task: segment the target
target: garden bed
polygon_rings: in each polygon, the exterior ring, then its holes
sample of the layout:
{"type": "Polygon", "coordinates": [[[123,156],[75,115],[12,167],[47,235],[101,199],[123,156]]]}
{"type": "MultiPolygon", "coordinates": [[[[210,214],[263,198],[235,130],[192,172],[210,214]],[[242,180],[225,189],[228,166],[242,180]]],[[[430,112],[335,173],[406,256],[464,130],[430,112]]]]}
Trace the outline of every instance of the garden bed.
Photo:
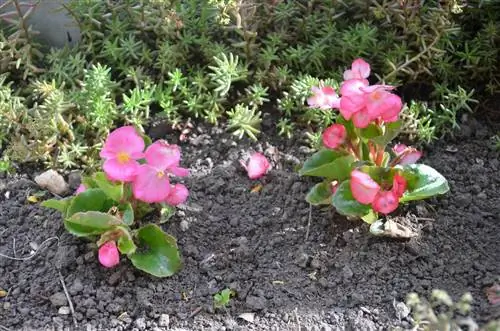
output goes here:
{"type": "Polygon", "coordinates": [[[17,330],[74,328],[74,321],[83,330],[152,330],[169,328],[173,330],[276,330],[387,329],[392,326],[410,327],[408,318],[399,319],[393,303],[404,301],[406,294],[413,291],[426,295],[434,288],[444,289],[456,298],[469,290],[474,297],[473,316],[480,323],[500,318],[500,309],[487,303],[484,289],[494,283],[500,272],[498,236],[500,232],[500,185],[498,152],[491,150],[489,139],[495,132],[473,120],[463,126],[457,139],[439,142],[425,153],[425,161],[448,178],[451,191],[443,197],[412,205],[402,213],[420,234],[407,242],[369,236],[367,226],[346,220],[327,209],[310,208],[303,198],[313,182],[296,175],[295,167],[311,153],[297,141],[282,141],[268,135],[272,121],[266,119],[260,144],[237,142],[219,129],[197,128],[183,148],[183,166],[191,168],[192,174],[186,181],[191,195],[187,204],[163,227],[177,237],[184,264],[183,270],[171,278],[156,279],[134,269],[126,259],[116,269],[106,270],[98,263],[93,245],[66,234],[59,214],[27,201],[27,197],[39,190],[27,176],[0,179],[0,253],[21,258],[46,242],[31,259],[15,260],[0,257],[0,288],[7,290],[7,296],[0,299],[0,329],[17,330]],[[238,162],[252,148],[265,151],[274,168],[262,181],[249,181],[238,162]],[[237,293],[226,311],[213,309],[213,294],[230,287],[237,293]],[[257,313],[253,324],[237,317],[239,313],[257,313]],[[74,307],[74,316],[63,306],[67,305],[63,282],[74,307]],[[263,189],[250,192],[260,182],[263,189]]]}

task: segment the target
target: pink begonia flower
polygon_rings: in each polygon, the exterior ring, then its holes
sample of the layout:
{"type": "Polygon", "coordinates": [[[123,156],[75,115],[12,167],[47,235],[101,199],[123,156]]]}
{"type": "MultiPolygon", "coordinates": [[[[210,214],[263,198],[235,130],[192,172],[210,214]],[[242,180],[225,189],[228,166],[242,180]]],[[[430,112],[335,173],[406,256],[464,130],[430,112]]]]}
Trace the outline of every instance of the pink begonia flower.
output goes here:
{"type": "Polygon", "coordinates": [[[340,113],[347,120],[351,119],[357,128],[365,128],[375,119],[380,118],[386,122],[392,122],[397,121],[402,108],[402,102],[400,97],[394,94],[389,92],[394,87],[387,85],[375,85],[369,86],[367,80],[355,79],[351,79],[343,83],[341,87],[340,113]]]}
{"type": "Polygon", "coordinates": [[[139,135],[133,126],[125,126],[115,130],[109,134],[100,153],[101,158],[106,159],[103,165],[103,169],[110,180],[129,182],[133,180],[136,175],[139,165],[137,160],[143,157],[143,152],[145,145],[143,138],[139,135]]]}
{"type": "Polygon", "coordinates": [[[241,160],[240,159],[240,164],[244,167],[247,172],[249,179],[257,179],[265,175],[268,171],[270,167],[270,164],[266,157],[262,154],[257,152],[251,155],[247,163],[241,160]]]}
{"type": "Polygon", "coordinates": [[[402,176],[400,174],[396,173],[394,176],[392,190],[398,198],[402,197],[407,187],[407,183],[406,179],[402,176]]]}
{"type": "Polygon", "coordinates": [[[359,79],[365,79],[369,77],[371,69],[369,64],[361,58],[357,58],[359,59],[354,60],[351,66],[351,69],[345,71],[343,75],[344,80],[359,79]]]}
{"type": "Polygon", "coordinates": [[[396,210],[399,204],[399,199],[393,191],[384,191],[382,190],[377,193],[372,203],[372,207],[374,211],[384,214],[388,214],[396,210]]]}
{"type": "Polygon", "coordinates": [[[173,145],[169,145],[165,140],[159,140],[148,147],[145,153],[147,163],[139,166],[136,177],[132,183],[132,190],[135,198],[148,203],[155,203],[165,201],[171,192],[171,188],[169,175],[175,175],[180,177],[189,175],[189,170],[179,167],[179,163],[181,158],[179,146],[173,145]]]}
{"type": "Polygon", "coordinates": [[[307,99],[307,102],[310,107],[315,108],[325,109],[338,108],[340,107],[340,99],[339,97],[333,88],[329,86],[326,86],[321,88],[317,87],[312,87],[311,91],[312,91],[313,95],[307,99]]]}
{"type": "Polygon", "coordinates": [[[397,158],[399,158],[397,164],[402,165],[414,164],[415,163],[422,157],[422,152],[412,147],[409,147],[403,144],[398,144],[393,147],[393,151],[396,155],[397,158]]]}
{"type": "Polygon", "coordinates": [[[77,195],[87,190],[86,189],[86,188],[84,184],[80,184],[76,191],[75,190],[75,195],[77,195]]]}
{"type": "Polygon", "coordinates": [[[176,184],[171,186],[170,192],[165,201],[168,204],[172,206],[176,206],[185,202],[188,198],[189,194],[188,190],[185,185],[181,184],[176,184]]]}
{"type": "Polygon", "coordinates": [[[347,132],[344,126],[340,124],[334,124],[330,126],[323,132],[322,138],[323,142],[323,144],[327,147],[333,149],[335,149],[344,143],[345,140],[347,135],[347,132]]]}
{"type": "Polygon", "coordinates": [[[379,184],[372,179],[368,174],[358,170],[353,170],[351,173],[351,177],[350,186],[353,196],[355,200],[363,204],[368,204],[372,203],[375,197],[380,190],[379,184]]]}
{"type": "Polygon", "coordinates": [[[98,259],[99,261],[103,266],[107,268],[111,268],[119,264],[120,259],[118,250],[115,242],[113,241],[108,241],[99,248],[98,255],[98,259]]]}

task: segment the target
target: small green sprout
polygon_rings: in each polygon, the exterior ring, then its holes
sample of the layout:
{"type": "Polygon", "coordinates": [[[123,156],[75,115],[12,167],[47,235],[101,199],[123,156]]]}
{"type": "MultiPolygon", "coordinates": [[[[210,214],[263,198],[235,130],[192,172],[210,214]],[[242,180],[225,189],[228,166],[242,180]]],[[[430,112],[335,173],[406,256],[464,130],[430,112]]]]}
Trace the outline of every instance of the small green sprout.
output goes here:
{"type": "Polygon", "coordinates": [[[213,300],[214,298],[214,307],[217,308],[225,308],[229,305],[231,298],[235,295],[234,291],[228,288],[227,288],[214,295],[213,300]]]}

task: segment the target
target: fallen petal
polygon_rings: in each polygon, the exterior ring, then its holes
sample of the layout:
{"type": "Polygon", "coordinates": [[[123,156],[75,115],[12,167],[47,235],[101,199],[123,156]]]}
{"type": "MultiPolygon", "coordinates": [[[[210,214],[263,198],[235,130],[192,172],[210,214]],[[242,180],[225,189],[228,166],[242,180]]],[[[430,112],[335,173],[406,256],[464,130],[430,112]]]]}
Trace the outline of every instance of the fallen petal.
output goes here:
{"type": "Polygon", "coordinates": [[[262,154],[257,152],[250,156],[248,163],[244,166],[250,179],[257,179],[265,175],[268,171],[270,167],[270,164],[266,157],[262,154]]]}

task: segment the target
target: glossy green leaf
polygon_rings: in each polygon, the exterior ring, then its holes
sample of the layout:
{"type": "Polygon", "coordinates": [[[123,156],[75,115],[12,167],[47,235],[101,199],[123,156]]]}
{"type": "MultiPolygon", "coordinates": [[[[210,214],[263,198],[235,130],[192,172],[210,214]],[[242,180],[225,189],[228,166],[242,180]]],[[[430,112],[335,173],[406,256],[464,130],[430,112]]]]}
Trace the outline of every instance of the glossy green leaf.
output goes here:
{"type": "Polygon", "coordinates": [[[401,128],[401,121],[395,121],[397,122],[388,123],[385,125],[385,129],[384,133],[380,136],[372,138],[373,141],[378,144],[381,145],[385,146],[395,138],[397,137],[400,132],[401,128]]]}
{"type": "Polygon", "coordinates": [[[447,181],[443,175],[431,167],[423,164],[411,164],[403,167],[403,175],[408,181],[408,190],[399,201],[404,202],[425,199],[430,197],[447,193],[449,190],[449,186],[447,181]]]}
{"type": "Polygon", "coordinates": [[[129,255],[130,260],[135,267],[152,275],[158,277],[169,277],[176,273],[181,267],[181,261],[175,238],[163,232],[157,225],[149,224],[139,229],[137,233],[137,237],[139,241],[139,249],[133,254],[129,255]]]}
{"type": "Polygon", "coordinates": [[[125,204],[121,204],[118,208],[120,212],[122,215],[122,219],[123,223],[129,226],[133,224],[134,220],[134,211],[132,206],[131,203],[127,203],[125,204]]]}
{"type": "Polygon", "coordinates": [[[107,212],[113,205],[112,201],[107,196],[101,189],[96,188],[94,189],[88,189],[74,197],[71,202],[68,208],[67,213],[67,218],[78,212],[93,211],[107,212]]]}
{"type": "Polygon", "coordinates": [[[124,231],[122,236],[118,238],[117,244],[118,248],[121,253],[126,255],[130,255],[136,252],[137,247],[134,242],[128,230],[127,230],[125,231],[124,231]]]}
{"type": "Polygon", "coordinates": [[[58,199],[51,199],[43,201],[40,205],[43,207],[49,208],[57,210],[61,212],[64,217],[73,197],[68,197],[70,198],[58,199]]]}
{"type": "Polygon", "coordinates": [[[353,155],[346,155],[336,151],[324,149],[316,153],[309,159],[305,163],[298,173],[301,175],[323,177],[333,180],[337,180],[341,181],[349,177],[354,159],[353,155]]]}
{"type": "Polygon", "coordinates": [[[347,216],[355,216],[362,217],[370,213],[371,206],[362,204],[355,200],[352,194],[350,187],[350,180],[346,180],[340,184],[332,198],[332,204],[340,214],[347,216]]]}
{"type": "Polygon", "coordinates": [[[313,205],[328,204],[330,204],[330,200],[332,193],[330,187],[330,183],[329,181],[325,181],[317,184],[313,187],[311,189],[306,196],[306,201],[313,205]]]}
{"type": "Polygon", "coordinates": [[[371,207],[369,213],[361,217],[363,221],[369,224],[371,224],[378,220],[378,213],[376,213],[371,207]]]}
{"type": "Polygon", "coordinates": [[[162,207],[160,211],[160,224],[166,223],[175,213],[176,212],[176,208],[173,206],[167,205],[169,204],[162,203],[161,205],[162,207]]]}
{"type": "Polygon", "coordinates": [[[64,224],[66,229],[71,233],[76,236],[82,237],[102,234],[110,229],[114,226],[122,224],[121,223],[120,219],[116,218],[116,217],[106,213],[95,211],[87,211],[85,212],[76,212],[70,217],[64,220],[64,224]]]}
{"type": "Polygon", "coordinates": [[[96,184],[108,197],[117,202],[120,202],[123,197],[124,192],[124,188],[122,183],[114,183],[109,180],[108,179],[104,172],[97,172],[94,176],[94,180],[96,184]]]}

